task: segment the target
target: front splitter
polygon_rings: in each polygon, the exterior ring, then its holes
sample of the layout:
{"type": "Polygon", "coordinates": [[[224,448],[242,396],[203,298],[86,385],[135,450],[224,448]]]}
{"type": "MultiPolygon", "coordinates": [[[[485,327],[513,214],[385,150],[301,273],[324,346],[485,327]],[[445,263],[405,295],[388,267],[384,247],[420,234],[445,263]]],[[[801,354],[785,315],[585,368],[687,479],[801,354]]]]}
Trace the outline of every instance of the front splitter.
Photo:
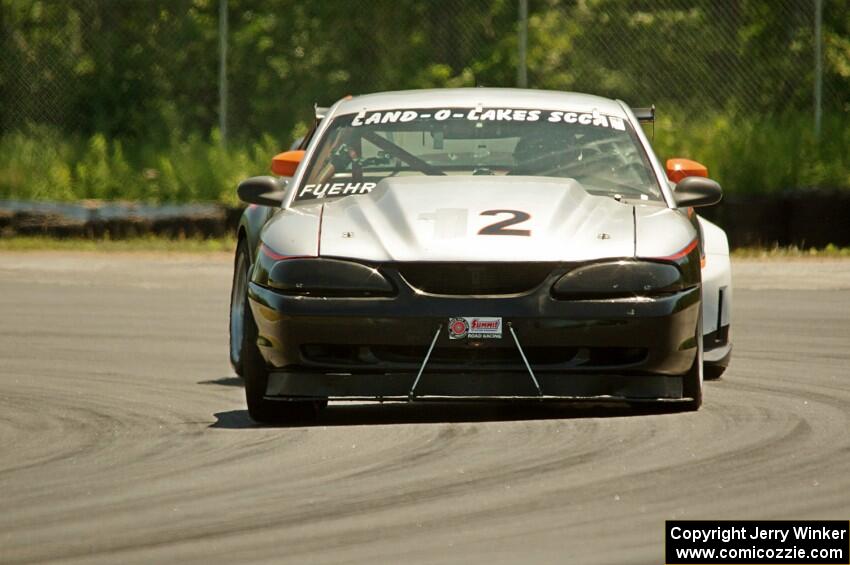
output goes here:
{"type": "MultiPolygon", "coordinates": [[[[683,399],[682,377],[657,375],[629,375],[537,373],[542,395],[536,390],[527,373],[513,372],[426,373],[417,386],[415,399],[464,400],[488,400],[534,399],[563,400],[599,398],[634,400],[683,399]]],[[[416,377],[416,373],[340,373],[274,372],[269,375],[266,397],[271,399],[299,397],[328,398],[338,400],[407,400],[411,386],[416,377]]]]}

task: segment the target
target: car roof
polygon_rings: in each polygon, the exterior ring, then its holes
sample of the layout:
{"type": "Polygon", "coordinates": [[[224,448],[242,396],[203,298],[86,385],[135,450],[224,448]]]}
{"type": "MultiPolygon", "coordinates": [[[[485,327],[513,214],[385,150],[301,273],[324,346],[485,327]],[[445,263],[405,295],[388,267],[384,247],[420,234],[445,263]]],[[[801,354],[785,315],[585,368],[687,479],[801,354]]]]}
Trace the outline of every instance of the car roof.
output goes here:
{"type": "Polygon", "coordinates": [[[478,88],[465,88],[427,89],[385,92],[356,96],[341,100],[333,114],[343,114],[409,108],[442,108],[461,107],[512,108],[557,110],[584,112],[598,111],[603,114],[626,118],[626,114],[618,101],[594,95],[570,92],[511,88],[478,88]]]}

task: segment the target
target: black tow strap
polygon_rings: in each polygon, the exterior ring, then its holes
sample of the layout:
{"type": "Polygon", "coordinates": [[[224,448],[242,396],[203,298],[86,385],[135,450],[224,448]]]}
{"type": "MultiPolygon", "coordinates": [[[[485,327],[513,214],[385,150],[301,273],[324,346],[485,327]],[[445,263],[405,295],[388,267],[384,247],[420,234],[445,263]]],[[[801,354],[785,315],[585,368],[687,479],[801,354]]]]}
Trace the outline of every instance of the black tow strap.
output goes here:
{"type": "Polygon", "coordinates": [[[415,390],[420,380],[434,348],[443,325],[439,325],[436,331],[418,372],[415,380],[408,394],[408,400],[411,401],[415,398],[415,390]]]}
{"type": "MultiPolygon", "coordinates": [[[[413,401],[415,397],[415,391],[422,376],[435,346],[437,340],[442,329],[442,325],[439,324],[413,383],[408,394],[408,401],[413,401]]],[[[516,346],[536,390],[537,390],[538,396],[542,397],[543,393],[542,389],[531,367],[519,341],[517,334],[510,321],[507,325],[516,346]]]]}

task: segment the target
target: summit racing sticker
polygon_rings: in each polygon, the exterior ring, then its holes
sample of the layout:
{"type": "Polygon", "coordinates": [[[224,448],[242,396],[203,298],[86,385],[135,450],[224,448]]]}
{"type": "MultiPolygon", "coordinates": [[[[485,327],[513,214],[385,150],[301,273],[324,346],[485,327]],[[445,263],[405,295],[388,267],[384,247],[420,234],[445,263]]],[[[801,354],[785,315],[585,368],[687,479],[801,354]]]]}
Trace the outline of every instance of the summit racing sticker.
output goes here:
{"type": "Polygon", "coordinates": [[[498,339],[502,337],[502,318],[498,317],[454,317],[449,319],[448,327],[449,339],[498,339]]]}

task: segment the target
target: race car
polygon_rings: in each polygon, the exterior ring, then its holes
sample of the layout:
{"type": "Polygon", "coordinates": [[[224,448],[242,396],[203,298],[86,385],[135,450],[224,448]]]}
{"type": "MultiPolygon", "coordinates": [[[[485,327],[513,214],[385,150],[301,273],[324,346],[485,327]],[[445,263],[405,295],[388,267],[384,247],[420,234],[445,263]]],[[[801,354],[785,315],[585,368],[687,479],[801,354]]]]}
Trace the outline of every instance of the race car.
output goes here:
{"type": "Polygon", "coordinates": [[[588,399],[662,403],[690,411],[701,407],[704,377],[719,376],[730,360],[731,278],[728,244],[723,230],[694,214],[694,208],[719,202],[722,191],[698,162],[673,158],[662,167],[640,124],[654,119],[654,108],[633,110],[623,102],[585,94],[517,89],[470,88],[391,92],[349,97],[318,111],[314,125],[297,148],[273,157],[274,175],[250,178],[238,185],[239,198],[248,204],[239,223],[230,312],[230,357],[235,371],[243,377],[249,416],[257,422],[290,421],[313,417],[330,400],[420,401],[436,399],[522,401],[588,399]]]}

